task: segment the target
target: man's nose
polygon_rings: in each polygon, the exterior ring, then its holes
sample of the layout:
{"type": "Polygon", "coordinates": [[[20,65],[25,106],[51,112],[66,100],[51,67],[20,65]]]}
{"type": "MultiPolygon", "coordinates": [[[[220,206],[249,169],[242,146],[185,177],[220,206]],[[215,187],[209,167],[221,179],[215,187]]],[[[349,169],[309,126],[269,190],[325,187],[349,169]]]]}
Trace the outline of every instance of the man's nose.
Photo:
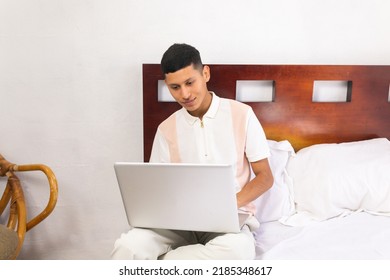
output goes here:
{"type": "Polygon", "coordinates": [[[191,94],[190,95],[190,91],[187,87],[183,87],[181,91],[181,95],[183,99],[189,99],[191,94]]]}

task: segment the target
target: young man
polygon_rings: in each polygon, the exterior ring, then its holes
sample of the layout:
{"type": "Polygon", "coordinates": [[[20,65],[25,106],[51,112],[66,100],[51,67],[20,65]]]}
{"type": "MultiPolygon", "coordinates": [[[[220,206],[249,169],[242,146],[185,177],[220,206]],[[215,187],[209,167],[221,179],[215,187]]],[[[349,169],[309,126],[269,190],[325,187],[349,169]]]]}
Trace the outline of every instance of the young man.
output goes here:
{"type": "MultiPolygon", "coordinates": [[[[199,52],[193,47],[185,44],[174,44],[164,53],[161,63],[162,70],[165,76],[165,82],[174,98],[183,108],[174,113],[159,126],[155,137],[150,162],[215,163],[228,163],[234,165],[237,190],[237,206],[239,210],[254,214],[256,210],[251,202],[271,187],[273,183],[273,177],[268,163],[269,151],[264,132],[258,120],[250,107],[234,100],[224,99],[209,91],[206,84],[210,79],[210,68],[202,63],[199,52]],[[251,174],[250,167],[256,176],[250,181],[251,174]]],[[[135,228],[124,234],[115,242],[112,258],[117,259],[253,259],[255,255],[255,241],[252,233],[259,225],[253,214],[247,221],[240,233],[214,233],[135,228]]]]}

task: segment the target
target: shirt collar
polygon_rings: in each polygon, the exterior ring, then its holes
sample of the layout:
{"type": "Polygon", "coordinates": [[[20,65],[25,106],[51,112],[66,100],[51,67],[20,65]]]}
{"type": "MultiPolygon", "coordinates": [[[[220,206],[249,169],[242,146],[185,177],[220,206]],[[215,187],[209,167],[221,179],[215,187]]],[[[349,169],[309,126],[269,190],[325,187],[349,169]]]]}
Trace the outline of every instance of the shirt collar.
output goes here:
{"type": "MultiPolygon", "coordinates": [[[[214,92],[210,92],[212,95],[212,101],[208,110],[204,116],[202,117],[205,118],[215,118],[217,114],[220,102],[220,97],[217,96],[214,92]]],[[[182,110],[185,117],[185,118],[190,125],[192,125],[197,121],[199,121],[199,118],[197,117],[192,116],[185,108],[180,109],[182,110]]]]}

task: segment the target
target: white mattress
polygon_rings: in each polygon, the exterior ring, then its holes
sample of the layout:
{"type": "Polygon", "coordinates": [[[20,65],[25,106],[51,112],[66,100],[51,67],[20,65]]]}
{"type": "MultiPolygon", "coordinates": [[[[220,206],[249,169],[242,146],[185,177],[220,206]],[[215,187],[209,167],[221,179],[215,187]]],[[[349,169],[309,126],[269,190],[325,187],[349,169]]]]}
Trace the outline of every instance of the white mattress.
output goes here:
{"type": "Polygon", "coordinates": [[[257,244],[257,259],[283,260],[294,259],[303,260],[307,259],[328,260],[342,259],[346,260],[379,259],[390,259],[390,217],[381,216],[377,216],[363,212],[358,212],[345,217],[336,218],[321,222],[315,223],[302,227],[296,227],[286,226],[278,222],[263,223],[256,236],[257,244]]]}

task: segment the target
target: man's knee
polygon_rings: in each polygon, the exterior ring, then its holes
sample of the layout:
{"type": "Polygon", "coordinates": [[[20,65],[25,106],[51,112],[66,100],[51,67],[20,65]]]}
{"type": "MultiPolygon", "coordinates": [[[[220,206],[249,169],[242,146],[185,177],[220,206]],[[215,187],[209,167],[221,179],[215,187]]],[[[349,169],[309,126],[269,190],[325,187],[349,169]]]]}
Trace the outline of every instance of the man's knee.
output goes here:
{"type": "Polygon", "coordinates": [[[159,254],[158,250],[158,246],[154,246],[153,238],[153,234],[149,230],[139,229],[136,228],[129,231],[128,233],[122,234],[120,238],[115,241],[114,248],[111,254],[111,258],[114,259],[140,260],[157,259],[159,254]]]}
{"type": "Polygon", "coordinates": [[[240,233],[242,234],[228,234],[224,236],[218,237],[214,240],[211,240],[209,245],[211,245],[215,250],[219,251],[219,257],[222,259],[246,260],[255,258],[255,246],[254,239],[250,236],[246,234],[240,233]]]}

